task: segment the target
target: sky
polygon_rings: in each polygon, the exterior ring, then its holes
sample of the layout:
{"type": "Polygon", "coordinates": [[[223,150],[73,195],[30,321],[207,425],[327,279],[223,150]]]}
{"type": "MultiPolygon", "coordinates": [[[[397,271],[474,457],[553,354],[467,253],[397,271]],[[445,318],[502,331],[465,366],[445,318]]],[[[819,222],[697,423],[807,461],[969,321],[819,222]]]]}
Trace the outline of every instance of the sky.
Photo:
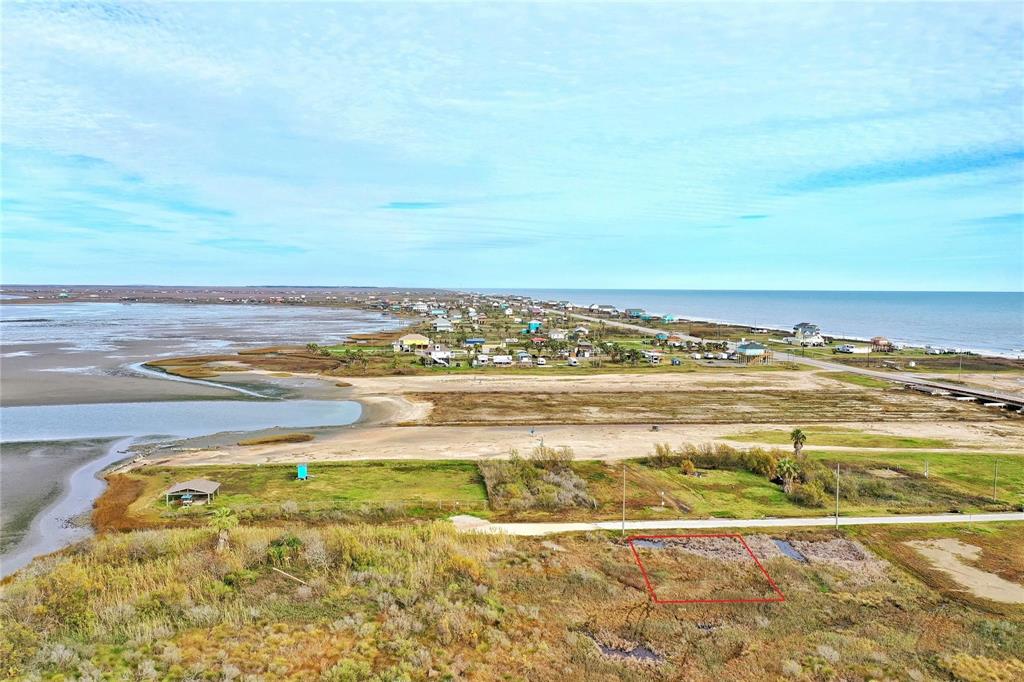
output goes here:
{"type": "Polygon", "coordinates": [[[482,287],[1024,291],[1024,14],[1019,3],[456,3],[17,3],[2,3],[2,217],[2,283],[282,284],[482,287]]]}

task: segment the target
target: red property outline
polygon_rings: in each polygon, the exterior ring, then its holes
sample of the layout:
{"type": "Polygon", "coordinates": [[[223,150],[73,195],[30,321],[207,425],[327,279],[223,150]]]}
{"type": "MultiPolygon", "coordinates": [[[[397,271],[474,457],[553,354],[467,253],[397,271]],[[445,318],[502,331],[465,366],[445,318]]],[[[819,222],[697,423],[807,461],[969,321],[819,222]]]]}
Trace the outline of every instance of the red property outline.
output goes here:
{"type": "Polygon", "coordinates": [[[784,595],[775,582],[749,547],[741,535],[737,534],[688,534],[684,535],[646,535],[630,536],[627,541],[641,572],[649,593],[654,602],[660,604],[707,603],[774,603],[786,601],[784,595]],[[778,597],[774,598],[735,599],[659,599],[647,572],[633,543],[636,540],[686,539],[688,538],[734,538],[738,540],[753,560],[778,597]]]}

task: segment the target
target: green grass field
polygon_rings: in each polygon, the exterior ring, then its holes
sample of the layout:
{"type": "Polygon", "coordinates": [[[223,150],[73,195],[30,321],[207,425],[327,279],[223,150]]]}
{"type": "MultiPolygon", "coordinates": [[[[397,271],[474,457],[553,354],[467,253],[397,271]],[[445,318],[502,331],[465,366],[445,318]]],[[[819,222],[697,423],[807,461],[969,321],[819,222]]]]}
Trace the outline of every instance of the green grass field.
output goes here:
{"type": "MultiPolygon", "coordinates": [[[[486,490],[475,462],[470,460],[315,463],[310,466],[311,480],[295,481],[295,466],[283,465],[256,466],[147,467],[128,474],[144,483],[140,496],[128,507],[128,515],[141,522],[173,521],[175,508],[164,504],[162,492],[173,483],[201,477],[220,481],[222,488],[215,504],[253,513],[255,518],[279,516],[284,504],[293,502],[299,513],[395,506],[397,517],[446,516],[459,511],[508,520],[615,519],[621,514],[623,462],[575,461],[572,468],[586,482],[588,492],[598,503],[597,508],[497,512],[488,509],[486,490]]],[[[828,452],[805,450],[810,458],[841,465],[841,489],[860,489],[860,494],[841,501],[843,515],[872,515],[994,510],[1024,504],[1024,454],[942,453],[928,451],[828,452]],[[993,463],[998,461],[997,503],[991,502],[993,463]],[[886,468],[897,471],[895,478],[884,477],[886,468]],[[923,478],[926,461],[930,476],[923,478]]],[[[748,471],[702,470],[699,476],[685,476],[677,465],[658,469],[642,460],[627,460],[626,506],[629,518],[739,518],[815,516],[832,514],[831,502],[815,509],[800,505],[786,497],[780,485],[748,471]]],[[[199,508],[181,515],[186,520],[203,511],[199,508]]]]}
{"type": "Polygon", "coordinates": [[[997,491],[999,499],[1012,504],[1024,504],[1024,453],[940,453],[924,451],[850,452],[820,452],[808,451],[808,456],[821,460],[862,464],[869,462],[897,466],[908,472],[923,474],[927,463],[929,476],[971,494],[990,496],[992,492],[993,474],[996,474],[997,491]],[[994,465],[998,462],[998,471],[994,465]]]}
{"type": "MultiPolygon", "coordinates": [[[[946,439],[910,437],[871,433],[850,429],[819,427],[804,430],[810,445],[876,448],[955,448],[956,444],[946,439]]],[[[739,442],[762,443],[777,445],[790,445],[789,431],[781,429],[767,429],[746,432],[728,436],[728,440],[739,442]]]]}
{"type": "Polygon", "coordinates": [[[296,467],[292,465],[246,465],[183,467],[155,467],[136,470],[131,474],[145,482],[144,491],[130,511],[137,516],[152,518],[170,509],[163,501],[162,491],[174,483],[197,478],[209,478],[222,483],[215,505],[240,509],[293,502],[303,508],[348,508],[362,504],[402,503],[409,505],[436,506],[449,511],[457,504],[476,509],[486,507],[486,493],[475,462],[454,460],[438,461],[407,460],[403,461],[366,461],[339,463],[310,463],[309,468],[310,479],[303,481],[296,480],[296,467]]]}
{"type": "Polygon", "coordinates": [[[835,380],[868,388],[892,388],[894,384],[883,380],[858,374],[847,372],[825,372],[821,375],[835,380]]]}

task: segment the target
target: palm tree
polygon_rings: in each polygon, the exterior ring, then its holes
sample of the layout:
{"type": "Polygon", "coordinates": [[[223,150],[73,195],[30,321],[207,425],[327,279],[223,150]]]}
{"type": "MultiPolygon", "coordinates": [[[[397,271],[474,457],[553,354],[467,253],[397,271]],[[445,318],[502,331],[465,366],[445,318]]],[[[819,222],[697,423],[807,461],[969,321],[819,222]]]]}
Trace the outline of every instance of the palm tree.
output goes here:
{"type": "Polygon", "coordinates": [[[793,444],[795,458],[799,459],[804,445],[807,439],[806,434],[799,429],[794,429],[789,436],[793,444]]]}
{"type": "Polygon", "coordinates": [[[800,469],[798,464],[792,459],[787,457],[779,460],[776,468],[777,474],[783,481],[783,489],[785,493],[789,493],[792,489],[793,483],[800,475],[800,469]]]}
{"type": "Polygon", "coordinates": [[[228,531],[238,525],[238,518],[232,514],[232,510],[227,507],[221,507],[213,510],[210,524],[212,528],[218,532],[218,537],[217,552],[224,552],[228,547],[229,536],[228,531]]]}

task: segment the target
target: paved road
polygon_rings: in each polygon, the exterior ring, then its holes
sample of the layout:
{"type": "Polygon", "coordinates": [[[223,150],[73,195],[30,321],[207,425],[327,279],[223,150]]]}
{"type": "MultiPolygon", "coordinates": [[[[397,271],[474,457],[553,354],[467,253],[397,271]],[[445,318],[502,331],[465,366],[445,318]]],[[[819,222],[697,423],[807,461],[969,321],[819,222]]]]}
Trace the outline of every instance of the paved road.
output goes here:
{"type": "MultiPolygon", "coordinates": [[[[1021,396],[988,389],[949,384],[905,372],[883,371],[874,370],[776,351],[775,356],[778,360],[787,361],[823,369],[857,374],[889,381],[926,386],[937,389],[946,390],[961,394],[968,394],[995,402],[1003,402],[1024,407],[1024,400],[1021,396]]],[[[573,317],[651,335],[665,331],[634,324],[574,313],[568,313],[573,317]]],[[[679,335],[689,341],[699,342],[703,340],[693,336],[679,335]]],[[[554,314],[560,311],[547,311],[554,314]]]]}
{"type": "MultiPolygon", "coordinates": [[[[835,517],[806,517],[799,518],[743,519],[689,519],[634,521],[626,520],[625,530],[644,531],[687,529],[755,528],[780,527],[836,527],[835,517]]],[[[557,533],[593,531],[597,530],[614,531],[622,530],[624,524],[620,521],[574,522],[558,523],[494,523],[471,516],[456,516],[451,518],[458,530],[463,532],[498,533],[521,536],[539,536],[557,533]]],[[[1024,512],[1005,513],[916,515],[868,517],[840,517],[838,525],[950,524],[1005,522],[1024,522],[1024,512]]]]}

